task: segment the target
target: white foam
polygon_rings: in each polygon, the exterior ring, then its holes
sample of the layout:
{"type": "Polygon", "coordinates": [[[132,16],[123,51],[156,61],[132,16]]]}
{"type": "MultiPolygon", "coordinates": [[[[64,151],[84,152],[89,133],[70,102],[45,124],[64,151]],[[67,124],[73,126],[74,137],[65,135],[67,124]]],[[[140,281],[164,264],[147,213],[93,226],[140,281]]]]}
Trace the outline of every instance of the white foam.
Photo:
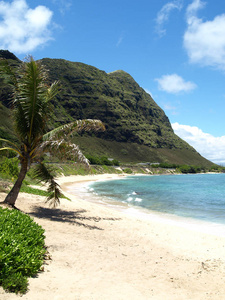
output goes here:
{"type": "MultiPolygon", "coordinates": [[[[144,219],[157,221],[161,223],[170,224],[185,228],[210,234],[218,236],[225,236],[225,225],[223,224],[216,223],[198,220],[196,219],[181,217],[175,215],[154,211],[149,210],[145,208],[131,206],[132,201],[138,202],[142,202],[142,198],[136,198],[131,197],[138,194],[134,191],[130,194],[127,195],[128,197],[125,202],[117,202],[113,201],[109,198],[100,196],[95,192],[92,191],[95,189],[87,186],[92,183],[88,182],[79,187],[70,189],[70,190],[76,194],[85,191],[86,193],[91,192],[96,199],[93,199],[93,202],[101,203],[102,204],[124,212],[139,218],[144,219]]],[[[181,176],[187,176],[182,174],[181,176]]],[[[106,181],[104,180],[98,180],[101,181],[106,181]]]]}
{"type": "Polygon", "coordinates": [[[142,202],[142,199],[140,198],[135,198],[135,202],[142,202]]]}

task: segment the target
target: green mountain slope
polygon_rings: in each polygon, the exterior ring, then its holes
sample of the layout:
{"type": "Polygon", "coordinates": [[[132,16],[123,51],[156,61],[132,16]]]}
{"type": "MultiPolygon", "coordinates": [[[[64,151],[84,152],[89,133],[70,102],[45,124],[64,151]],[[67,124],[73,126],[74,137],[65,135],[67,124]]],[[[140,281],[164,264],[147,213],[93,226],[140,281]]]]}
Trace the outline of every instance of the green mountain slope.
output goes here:
{"type": "MultiPolygon", "coordinates": [[[[174,133],[168,118],[160,107],[155,102],[148,93],[145,92],[129,74],[123,71],[116,71],[108,74],[94,67],[82,63],[72,62],[61,59],[54,59],[44,58],[42,60],[49,72],[49,81],[59,80],[61,84],[61,90],[59,95],[54,102],[55,112],[55,122],[50,125],[53,127],[77,119],[92,118],[101,120],[106,125],[106,131],[97,135],[77,137],[75,139],[85,153],[96,155],[106,155],[118,159],[123,162],[164,162],[193,164],[204,165],[210,165],[211,163],[202,157],[189,145],[177,136],[174,133]]],[[[7,94],[5,91],[9,92],[8,88],[0,81],[0,92],[1,102],[7,106],[7,94]]],[[[0,51],[0,56],[4,57],[9,60],[11,64],[18,64],[19,62],[15,56],[9,52],[0,51]]]]}
{"type": "Polygon", "coordinates": [[[117,71],[108,74],[93,67],[80,63],[75,63],[63,60],[42,59],[42,61],[50,72],[51,81],[60,79],[62,87],[61,94],[56,105],[58,105],[59,117],[65,117],[61,112],[65,111],[70,116],[75,119],[90,118],[96,118],[102,120],[106,125],[107,130],[101,137],[105,139],[120,142],[133,142],[155,148],[191,148],[187,144],[180,140],[174,133],[167,117],[163,111],[154,101],[134,80],[130,75],[123,71],[117,71]]]}

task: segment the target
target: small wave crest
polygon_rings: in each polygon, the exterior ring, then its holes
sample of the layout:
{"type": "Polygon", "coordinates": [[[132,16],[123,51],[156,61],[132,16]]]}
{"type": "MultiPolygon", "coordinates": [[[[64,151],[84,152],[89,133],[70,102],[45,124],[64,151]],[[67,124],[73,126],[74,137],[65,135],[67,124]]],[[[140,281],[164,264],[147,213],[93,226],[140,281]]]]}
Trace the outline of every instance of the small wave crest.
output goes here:
{"type": "Polygon", "coordinates": [[[140,202],[138,203],[142,202],[143,199],[139,198],[130,197],[130,195],[127,199],[127,202],[140,202]]]}
{"type": "Polygon", "coordinates": [[[142,199],[140,198],[135,198],[135,202],[142,202],[142,199]]]}
{"type": "Polygon", "coordinates": [[[133,198],[132,197],[128,197],[127,200],[129,202],[133,201],[133,198]]]}

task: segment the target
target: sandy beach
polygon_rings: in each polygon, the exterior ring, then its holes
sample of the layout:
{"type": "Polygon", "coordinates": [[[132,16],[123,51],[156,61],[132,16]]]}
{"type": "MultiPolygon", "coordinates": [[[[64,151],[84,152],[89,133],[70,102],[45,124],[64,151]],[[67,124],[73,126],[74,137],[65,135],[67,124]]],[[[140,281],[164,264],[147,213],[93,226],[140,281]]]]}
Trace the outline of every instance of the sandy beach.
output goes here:
{"type": "MultiPolygon", "coordinates": [[[[106,205],[101,205],[85,200],[78,190],[87,182],[101,179],[118,178],[118,175],[108,175],[103,175],[62,177],[58,180],[64,192],[72,201],[61,199],[61,205],[54,209],[50,208],[43,197],[22,193],[20,194],[16,204],[18,208],[29,214],[45,229],[46,243],[51,259],[46,261],[44,265],[44,272],[40,272],[36,278],[29,279],[29,291],[22,296],[6,293],[0,287],[0,300],[24,299],[35,300],[39,299],[58,300],[121,300],[130,299],[134,300],[151,299],[221,299],[225,299],[225,236],[221,236],[210,233],[197,230],[194,226],[179,226],[179,222],[164,222],[158,218],[151,218],[151,213],[146,219],[139,214],[129,214],[124,210],[116,210],[106,205]],[[76,194],[71,194],[71,186],[76,187],[76,194]]],[[[4,199],[5,194],[0,194],[0,202],[4,199]]]]}

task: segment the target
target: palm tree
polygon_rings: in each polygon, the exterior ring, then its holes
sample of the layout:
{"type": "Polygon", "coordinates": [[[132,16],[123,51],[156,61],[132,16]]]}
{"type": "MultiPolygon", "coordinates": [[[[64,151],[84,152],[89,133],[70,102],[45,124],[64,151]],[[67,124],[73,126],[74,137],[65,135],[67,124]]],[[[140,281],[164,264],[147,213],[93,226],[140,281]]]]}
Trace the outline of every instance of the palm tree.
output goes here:
{"type": "Polygon", "coordinates": [[[29,57],[27,61],[22,63],[18,73],[10,72],[10,77],[13,81],[13,97],[12,110],[15,132],[19,142],[18,144],[14,142],[4,139],[0,139],[4,145],[0,150],[12,150],[17,153],[20,161],[20,171],[17,180],[9,193],[5,198],[4,202],[14,207],[23,181],[31,165],[35,163],[36,175],[42,181],[48,184],[48,189],[49,195],[47,199],[51,204],[55,205],[59,203],[59,199],[62,195],[60,188],[55,179],[51,168],[43,163],[43,154],[47,152],[53,153],[62,157],[79,161],[89,166],[88,161],[79,149],[77,145],[70,143],[71,135],[74,131],[78,132],[94,130],[104,130],[104,126],[100,120],[79,120],[59,127],[47,133],[47,123],[52,114],[52,106],[51,101],[57,94],[59,90],[59,83],[55,82],[49,86],[46,84],[47,80],[47,74],[42,64],[29,57]]]}

